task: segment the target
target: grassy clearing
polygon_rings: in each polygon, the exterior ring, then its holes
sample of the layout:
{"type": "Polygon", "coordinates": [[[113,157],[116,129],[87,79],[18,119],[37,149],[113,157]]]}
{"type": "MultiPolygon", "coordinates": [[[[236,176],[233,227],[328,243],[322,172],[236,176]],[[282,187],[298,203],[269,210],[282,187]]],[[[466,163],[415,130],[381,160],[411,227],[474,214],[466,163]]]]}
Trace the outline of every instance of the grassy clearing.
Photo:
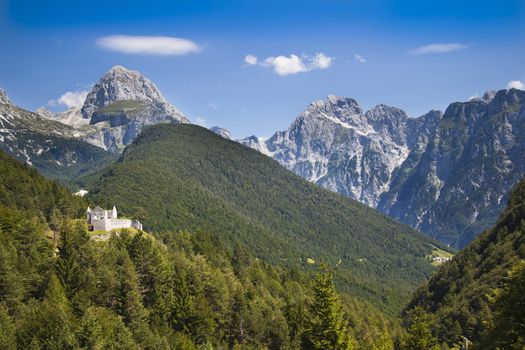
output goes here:
{"type": "Polygon", "coordinates": [[[449,260],[451,260],[454,256],[454,254],[450,252],[444,250],[435,246],[433,246],[432,254],[426,257],[431,261],[431,262],[433,266],[438,266],[449,260]]]}

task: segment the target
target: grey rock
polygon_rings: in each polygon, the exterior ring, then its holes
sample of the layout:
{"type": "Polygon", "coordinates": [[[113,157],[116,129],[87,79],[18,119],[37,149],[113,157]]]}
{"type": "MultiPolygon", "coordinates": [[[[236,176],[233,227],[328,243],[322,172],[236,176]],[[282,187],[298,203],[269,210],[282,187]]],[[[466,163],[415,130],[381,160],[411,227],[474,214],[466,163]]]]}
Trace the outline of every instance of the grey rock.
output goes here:
{"type": "Polygon", "coordinates": [[[0,104],[11,104],[11,102],[8,96],[7,95],[6,91],[0,88],[0,104]]]}
{"type": "Polygon", "coordinates": [[[227,139],[231,139],[231,134],[229,130],[227,129],[216,126],[212,127],[209,130],[222,137],[227,139]]]}
{"type": "Polygon", "coordinates": [[[431,111],[419,118],[411,118],[401,109],[380,104],[364,113],[354,99],[330,96],[326,100],[314,102],[296,118],[287,130],[278,132],[266,141],[253,136],[237,141],[271,157],[295,173],[326,188],[363,202],[448,244],[461,248],[484,229],[494,223],[505,205],[509,191],[525,174],[525,91],[513,89],[485,93],[483,97],[451,104],[445,112],[431,111]]]}

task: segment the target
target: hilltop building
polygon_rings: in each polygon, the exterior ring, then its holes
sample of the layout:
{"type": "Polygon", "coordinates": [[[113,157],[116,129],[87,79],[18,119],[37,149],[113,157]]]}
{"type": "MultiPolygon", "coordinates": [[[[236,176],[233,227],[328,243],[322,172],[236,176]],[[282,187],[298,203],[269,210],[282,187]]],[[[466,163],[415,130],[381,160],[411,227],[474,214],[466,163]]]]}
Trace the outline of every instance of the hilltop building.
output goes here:
{"type": "Polygon", "coordinates": [[[114,229],[129,228],[134,228],[142,231],[142,226],[141,222],[137,220],[125,219],[118,219],[116,206],[114,206],[112,210],[106,210],[98,206],[93,209],[88,207],[86,213],[89,230],[94,231],[102,230],[106,231],[110,231],[114,229]]]}

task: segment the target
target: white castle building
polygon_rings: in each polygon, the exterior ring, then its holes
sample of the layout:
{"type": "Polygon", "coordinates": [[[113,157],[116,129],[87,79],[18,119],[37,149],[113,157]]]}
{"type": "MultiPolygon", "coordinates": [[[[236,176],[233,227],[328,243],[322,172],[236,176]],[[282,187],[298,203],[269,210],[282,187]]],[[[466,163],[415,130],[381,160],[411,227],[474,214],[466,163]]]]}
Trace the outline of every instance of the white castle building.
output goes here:
{"type": "Polygon", "coordinates": [[[95,231],[102,230],[106,231],[110,231],[114,229],[129,228],[134,228],[142,231],[142,225],[139,220],[122,219],[118,219],[117,214],[117,210],[115,205],[112,210],[106,210],[98,206],[93,209],[88,207],[86,212],[87,218],[87,222],[90,230],[95,231]]]}

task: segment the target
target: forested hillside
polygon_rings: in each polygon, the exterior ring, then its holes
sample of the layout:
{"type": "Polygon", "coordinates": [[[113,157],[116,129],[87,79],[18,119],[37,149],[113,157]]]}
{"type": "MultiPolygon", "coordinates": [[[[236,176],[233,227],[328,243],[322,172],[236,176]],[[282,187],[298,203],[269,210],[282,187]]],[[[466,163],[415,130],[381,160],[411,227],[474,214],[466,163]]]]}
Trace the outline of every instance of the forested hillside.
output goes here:
{"type": "Polygon", "coordinates": [[[373,302],[379,307],[396,313],[413,289],[431,273],[433,268],[426,259],[431,250],[431,240],[406,226],[402,225],[355,201],[319,188],[286,170],[274,161],[237,143],[225,139],[203,128],[192,125],[159,125],[147,129],[124,153],[119,162],[86,180],[91,200],[103,206],[117,205],[122,212],[143,222],[145,229],[159,233],[171,230],[187,230],[191,232],[208,232],[222,237],[229,247],[239,243],[255,256],[273,264],[314,268],[322,261],[337,268],[336,278],[340,286],[354,295],[373,302]]]}
{"type": "Polygon", "coordinates": [[[0,349],[200,349],[204,348],[269,349],[392,349],[399,328],[369,305],[347,294],[337,295],[330,271],[318,267],[316,279],[298,270],[273,266],[255,257],[238,245],[230,249],[215,235],[208,233],[164,232],[161,240],[143,232],[124,230],[107,241],[91,240],[83,218],[85,201],[69,194],[65,188],[43,178],[34,170],[0,153],[1,204],[0,209],[0,349]]]}
{"type": "Polygon", "coordinates": [[[507,208],[494,226],[480,235],[466,248],[455,256],[452,261],[442,266],[439,270],[414,296],[405,313],[407,323],[411,324],[411,317],[416,315],[419,320],[426,319],[430,330],[436,342],[458,343],[464,335],[480,349],[523,349],[525,345],[525,290],[525,179],[523,179],[511,194],[507,208]]]}

